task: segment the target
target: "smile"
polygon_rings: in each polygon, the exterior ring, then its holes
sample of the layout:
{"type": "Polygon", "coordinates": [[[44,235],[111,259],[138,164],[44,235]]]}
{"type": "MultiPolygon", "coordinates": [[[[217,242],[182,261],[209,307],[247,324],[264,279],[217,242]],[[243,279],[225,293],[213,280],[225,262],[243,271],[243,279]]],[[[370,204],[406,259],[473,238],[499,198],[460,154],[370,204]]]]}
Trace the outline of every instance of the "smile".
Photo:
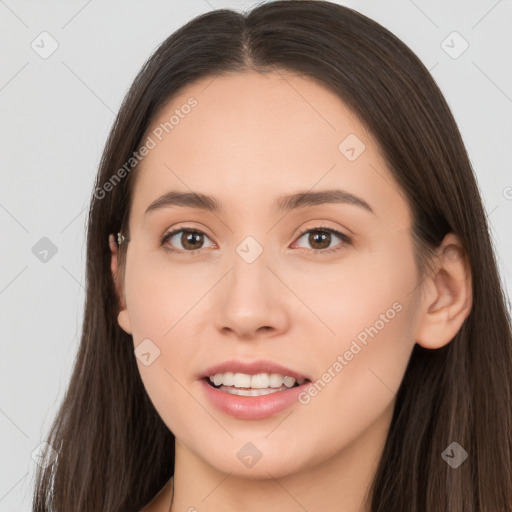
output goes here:
{"type": "Polygon", "coordinates": [[[278,374],[258,374],[252,375],[228,372],[224,374],[217,374],[201,379],[203,390],[211,403],[222,412],[239,419],[252,420],[262,419],[272,416],[294,404],[298,401],[298,397],[311,382],[304,378],[297,380],[295,378],[278,374]]]}

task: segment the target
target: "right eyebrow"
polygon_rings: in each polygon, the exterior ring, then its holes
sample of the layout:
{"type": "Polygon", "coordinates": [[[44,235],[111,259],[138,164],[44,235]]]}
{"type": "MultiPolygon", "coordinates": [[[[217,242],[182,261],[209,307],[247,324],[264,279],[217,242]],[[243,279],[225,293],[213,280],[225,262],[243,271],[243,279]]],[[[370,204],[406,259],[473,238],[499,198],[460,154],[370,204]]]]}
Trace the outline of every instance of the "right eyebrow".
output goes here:
{"type": "Polygon", "coordinates": [[[169,191],[151,203],[145,212],[145,214],[160,209],[168,207],[177,206],[196,208],[218,213],[221,211],[221,206],[219,202],[212,197],[199,193],[173,191],[169,191]]]}

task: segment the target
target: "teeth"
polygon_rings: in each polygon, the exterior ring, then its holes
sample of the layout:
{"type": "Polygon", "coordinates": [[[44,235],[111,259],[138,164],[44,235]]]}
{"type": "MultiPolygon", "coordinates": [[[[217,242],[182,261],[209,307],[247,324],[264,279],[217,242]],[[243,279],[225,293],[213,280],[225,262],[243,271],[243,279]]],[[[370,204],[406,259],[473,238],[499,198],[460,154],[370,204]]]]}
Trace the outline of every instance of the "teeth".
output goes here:
{"type": "Polygon", "coordinates": [[[230,394],[242,396],[260,396],[279,392],[288,389],[288,388],[284,386],[279,389],[270,388],[264,389],[251,389],[253,388],[246,389],[233,387],[229,387],[221,386],[219,389],[230,394]]]}
{"type": "Polygon", "coordinates": [[[216,386],[233,386],[236,388],[245,388],[260,389],[273,388],[277,390],[283,387],[290,388],[294,386],[296,382],[300,385],[305,382],[305,378],[298,379],[288,376],[283,376],[279,374],[272,374],[262,373],[254,375],[249,375],[241,373],[236,373],[229,372],[222,374],[216,374],[209,377],[210,381],[216,386]]]}

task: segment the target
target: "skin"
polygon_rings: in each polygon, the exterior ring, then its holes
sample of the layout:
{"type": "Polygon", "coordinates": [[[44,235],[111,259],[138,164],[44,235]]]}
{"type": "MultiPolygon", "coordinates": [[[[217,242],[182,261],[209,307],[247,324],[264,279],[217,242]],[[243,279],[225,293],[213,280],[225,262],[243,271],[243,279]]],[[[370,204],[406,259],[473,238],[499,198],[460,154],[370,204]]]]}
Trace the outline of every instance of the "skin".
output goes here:
{"type": "MultiPolygon", "coordinates": [[[[146,136],[193,95],[199,103],[143,160],[139,168],[129,220],[130,231],[124,280],[118,272],[116,243],[111,235],[111,268],[120,294],[119,326],[133,336],[134,348],[148,337],[161,353],[148,367],[137,360],[141,378],[158,413],[177,439],[173,511],[282,511],[311,510],[358,512],[369,510],[364,501],[386,439],[398,389],[415,343],[434,350],[450,342],[469,313],[472,301],[469,268],[459,238],[449,233],[439,249],[432,273],[421,281],[413,257],[410,209],[371,135],[337,96],[312,79],[281,71],[264,74],[253,72],[226,75],[201,80],[184,88],[153,120],[146,136]],[[311,377],[314,383],[348,350],[356,336],[377,321],[396,302],[403,308],[354,356],[308,404],[294,403],[290,408],[263,420],[240,420],[217,410],[205,396],[197,376],[210,365],[232,358],[273,360],[311,377]],[[355,205],[326,203],[277,214],[272,205],[278,197],[300,191],[336,189],[345,190],[369,202],[375,214],[355,205]],[[215,196],[223,205],[219,215],[188,207],[170,207],[143,215],[150,203],[168,190],[193,191],[215,196]],[[206,235],[196,243],[196,255],[167,253],[159,242],[174,227],[196,228],[206,235]],[[367,147],[355,161],[349,161],[337,147],[350,134],[355,134],[367,147]],[[235,250],[248,235],[253,236],[264,250],[250,265],[235,250]],[[263,454],[251,469],[240,462],[236,453],[249,441],[263,454]],[[334,235],[322,243],[312,238],[323,225],[352,237],[350,245],[334,235]],[[321,256],[317,254],[337,246],[341,250],[321,256]]],[[[144,512],[169,511],[171,479],[144,512]]],[[[165,245],[182,251],[191,250],[181,232],[165,245]]]]}

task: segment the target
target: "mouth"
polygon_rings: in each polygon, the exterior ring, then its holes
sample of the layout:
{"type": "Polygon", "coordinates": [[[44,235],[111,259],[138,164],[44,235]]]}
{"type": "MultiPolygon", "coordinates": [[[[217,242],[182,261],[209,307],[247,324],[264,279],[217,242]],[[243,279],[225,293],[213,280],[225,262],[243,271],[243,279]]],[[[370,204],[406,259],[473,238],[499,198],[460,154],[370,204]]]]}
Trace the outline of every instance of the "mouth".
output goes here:
{"type": "Polygon", "coordinates": [[[269,364],[258,363],[257,367],[238,363],[218,365],[207,370],[199,379],[204,395],[209,402],[220,411],[240,420],[261,420],[273,416],[297,403],[301,394],[313,383],[309,378],[294,371],[273,363],[269,364]]]}
{"type": "Polygon", "coordinates": [[[289,376],[283,376],[279,374],[258,374],[254,375],[226,373],[227,374],[216,374],[202,379],[211,387],[220,391],[233,395],[249,397],[257,397],[290,390],[312,382],[306,378],[295,379],[289,376]]]}

